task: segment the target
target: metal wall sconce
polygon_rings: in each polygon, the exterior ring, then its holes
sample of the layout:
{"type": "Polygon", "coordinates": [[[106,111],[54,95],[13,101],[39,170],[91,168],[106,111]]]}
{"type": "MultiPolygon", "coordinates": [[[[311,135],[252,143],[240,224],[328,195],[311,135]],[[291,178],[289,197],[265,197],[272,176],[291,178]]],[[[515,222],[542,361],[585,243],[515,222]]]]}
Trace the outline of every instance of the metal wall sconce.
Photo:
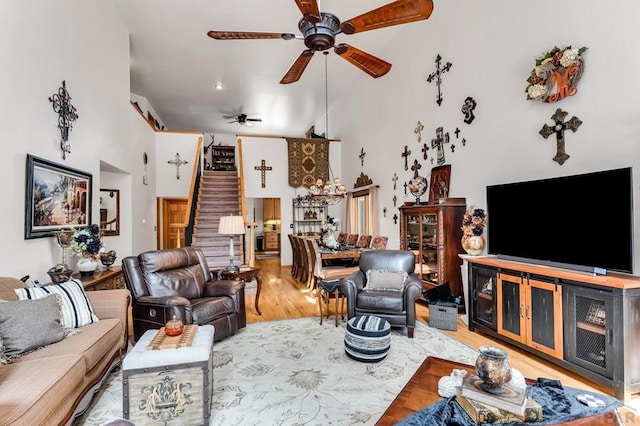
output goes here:
{"type": "Polygon", "coordinates": [[[63,79],[62,84],[57,93],[48,98],[52,105],[54,112],[58,113],[58,126],[60,130],[61,136],[60,146],[63,160],[66,159],[66,154],[71,152],[68,140],[70,130],[72,130],[73,124],[78,118],[77,110],[71,103],[71,98],[66,88],[66,83],[63,79]]]}

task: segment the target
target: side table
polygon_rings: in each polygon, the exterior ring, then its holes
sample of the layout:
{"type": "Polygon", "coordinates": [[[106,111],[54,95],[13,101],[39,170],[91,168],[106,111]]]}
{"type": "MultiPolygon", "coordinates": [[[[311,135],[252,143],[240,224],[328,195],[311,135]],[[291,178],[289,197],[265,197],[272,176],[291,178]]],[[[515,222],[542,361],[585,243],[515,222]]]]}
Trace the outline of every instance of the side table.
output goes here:
{"type": "Polygon", "coordinates": [[[110,268],[97,271],[91,276],[87,277],[83,276],[74,276],[74,278],[79,278],[83,286],[86,291],[117,289],[122,289],[126,287],[122,270],[120,266],[115,266],[110,268]]]}
{"type": "Polygon", "coordinates": [[[231,272],[226,270],[221,270],[217,273],[220,279],[231,280],[242,280],[246,283],[251,281],[255,279],[257,283],[257,288],[255,300],[255,309],[258,315],[263,315],[262,314],[259,308],[259,299],[261,291],[262,284],[262,280],[260,272],[260,268],[249,268],[247,269],[241,269],[235,272],[231,272]]]}

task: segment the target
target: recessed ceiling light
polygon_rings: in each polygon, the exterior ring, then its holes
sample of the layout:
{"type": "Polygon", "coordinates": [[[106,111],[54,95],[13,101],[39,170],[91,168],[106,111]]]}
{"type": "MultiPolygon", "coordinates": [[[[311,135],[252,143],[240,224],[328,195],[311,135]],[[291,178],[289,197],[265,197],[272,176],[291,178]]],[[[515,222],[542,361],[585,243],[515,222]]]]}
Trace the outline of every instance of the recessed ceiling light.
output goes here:
{"type": "Polygon", "coordinates": [[[216,90],[221,90],[223,89],[223,85],[220,83],[216,83],[214,87],[215,87],[216,90]]]}

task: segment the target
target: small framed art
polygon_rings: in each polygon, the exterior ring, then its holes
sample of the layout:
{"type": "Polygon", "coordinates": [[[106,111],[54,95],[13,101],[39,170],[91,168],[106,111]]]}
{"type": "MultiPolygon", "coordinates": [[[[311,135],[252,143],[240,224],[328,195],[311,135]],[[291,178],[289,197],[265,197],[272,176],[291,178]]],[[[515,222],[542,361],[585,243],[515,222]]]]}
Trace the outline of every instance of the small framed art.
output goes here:
{"type": "Polygon", "coordinates": [[[429,196],[428,203],[437,203],[439,199],[444,199],[448,198],[449,194],[451,170],[451,165],[442,165],[431,168],[431,173],[429,191],[429,196]]]}

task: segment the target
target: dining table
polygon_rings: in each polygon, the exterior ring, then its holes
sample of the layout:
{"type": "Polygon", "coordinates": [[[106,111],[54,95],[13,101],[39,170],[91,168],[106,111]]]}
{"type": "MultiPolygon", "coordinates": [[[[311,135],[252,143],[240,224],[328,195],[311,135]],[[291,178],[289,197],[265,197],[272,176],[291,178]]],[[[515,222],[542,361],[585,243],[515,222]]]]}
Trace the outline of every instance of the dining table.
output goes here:
{"type": "Polygon", "coordinates": [[[352,259],[356,260],[360,258],[361,253],[371,249],[354,248],[356,247],[351,248],[347,247],[347,248],[341,250],[322,247],[320,249],[322,261],[328,260],[343,259],[352,259]]]}

